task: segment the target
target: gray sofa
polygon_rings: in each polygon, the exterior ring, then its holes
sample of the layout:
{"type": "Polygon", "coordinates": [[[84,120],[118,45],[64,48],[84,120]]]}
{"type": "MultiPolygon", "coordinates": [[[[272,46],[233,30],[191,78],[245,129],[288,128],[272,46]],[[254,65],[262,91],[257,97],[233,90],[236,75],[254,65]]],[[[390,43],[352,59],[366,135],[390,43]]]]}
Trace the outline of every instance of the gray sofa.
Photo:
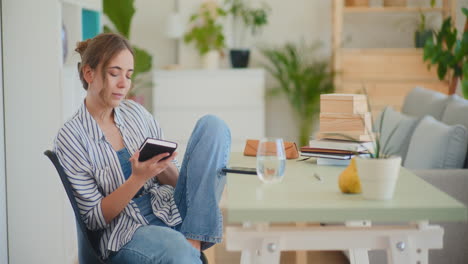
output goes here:
{"type": "MultiPolygon", "coordinates": [[[[467,155],[468,101],[456,95],[449,96],[419,87],[414,89],[407,95],[402,109],[403,121],[397,122],[401,125],[405,123],[402,134],[407,133],[406,138],[401,140],[407,145],[395,150],[407,153],[395,153],[403,156],[403,166],[409,168],[420,177],[464,204],[468,206],[468,159],[467,155]],[[423,122],[429,118],[430,124],[437,122],[433,127],[421,127],[423,122]],[[409,119],[417,121],[411,125],[409,119]],[[434,154],[429,152],[439,152],[434,154]],[[405,143],[405,139],[409,141],[405,143]]],[[[440,250],[429,250],[429,264],[468,264],[468,223],[462,223],[431,223],[441,225],[444,229],[444,248],[440,250]]],[[[370,264],[379,264],[386,263],[386,257],[384,252],[376,251],[370,251],[370,264]]],[[[385,134],[382,130],[382,140],[385,134]]],[[[385,117],[382,123],[386,124],[385,117]]],[[[396,137],[389,140],[398,140],[396,137]]]]}

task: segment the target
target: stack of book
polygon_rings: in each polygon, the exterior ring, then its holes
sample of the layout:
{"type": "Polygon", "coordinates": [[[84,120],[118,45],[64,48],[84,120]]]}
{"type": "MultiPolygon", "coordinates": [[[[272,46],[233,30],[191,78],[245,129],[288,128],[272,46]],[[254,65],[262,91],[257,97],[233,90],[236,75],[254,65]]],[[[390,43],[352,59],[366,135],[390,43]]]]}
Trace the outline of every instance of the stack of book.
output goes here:
{"type": "Polygon", "coordinates": [[[316,157],[318,165],[347,165],[355,155],[367,155],[373,151],[372,134],[371,135],[372,127],[371,115],[368,109],[366,95],[358,94],[322,94],[320,100],[320,131],[315,135],[315,139],[311,139],[308,146],[301,148],[301,155],[308,157],[316,157]]]}
{"type": "Polygon", "coordinates": [[[318,140],[309,140],[309,146],[301,147],[301,156],[308,157],[313,157],[317,158],[317,165],[348,165],[350,161],[354,156],[359,155],[369,155],[369,150],[372,151],[373,149],[373,142],[355,142],[343,140],[323,139],[318,140]]]}

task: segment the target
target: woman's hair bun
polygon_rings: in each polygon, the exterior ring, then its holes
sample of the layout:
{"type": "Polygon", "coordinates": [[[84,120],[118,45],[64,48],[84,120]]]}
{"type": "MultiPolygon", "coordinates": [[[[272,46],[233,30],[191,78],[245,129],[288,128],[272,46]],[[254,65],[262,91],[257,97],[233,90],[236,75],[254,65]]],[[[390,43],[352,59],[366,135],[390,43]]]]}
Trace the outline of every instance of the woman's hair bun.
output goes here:
{"type": "Polygon", "coordinates": [[[88,39],[83,41],[77,42],[77,47],[76,45],[75,51],[79,53],[82,56],[85,51],[87,48],[91,39],[88,39]]]}

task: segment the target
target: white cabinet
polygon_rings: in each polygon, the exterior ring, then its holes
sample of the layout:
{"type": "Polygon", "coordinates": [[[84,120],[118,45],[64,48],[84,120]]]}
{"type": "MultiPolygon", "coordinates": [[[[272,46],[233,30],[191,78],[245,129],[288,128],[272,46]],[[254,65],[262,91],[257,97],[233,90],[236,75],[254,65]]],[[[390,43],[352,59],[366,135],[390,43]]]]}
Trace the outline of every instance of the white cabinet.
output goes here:
{"type": "Polygon", "coordinates": [[[260,69],[228,69],[224,70],[192,70],[170,71],[154,71],[153,114],[164,130],[165,138],[179,143],[179,155],[184,153],[188,140],[197,120],[204,115],[211,114],[218,116],[224,120],[231,129],[232,143],[232,151],[242,151],[247,138],[262,138],[265,134],[265,102],[264,98],[265,76],[264,71],[260,69]]]}

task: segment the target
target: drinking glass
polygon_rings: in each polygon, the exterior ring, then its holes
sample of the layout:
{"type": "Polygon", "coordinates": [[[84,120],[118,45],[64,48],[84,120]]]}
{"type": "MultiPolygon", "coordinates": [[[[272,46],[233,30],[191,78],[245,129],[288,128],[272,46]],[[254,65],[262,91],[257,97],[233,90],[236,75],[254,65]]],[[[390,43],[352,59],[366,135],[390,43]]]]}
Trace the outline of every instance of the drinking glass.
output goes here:
{"type": "Polygon", "coordinates": [[[286,162],[285,161],[285,152],[283,140],[282,138],[265,138],[260,140],[257,151],[257,174],[260,180],[265,183],[274,183],[282,181],[284,175],[286,162]]]}

